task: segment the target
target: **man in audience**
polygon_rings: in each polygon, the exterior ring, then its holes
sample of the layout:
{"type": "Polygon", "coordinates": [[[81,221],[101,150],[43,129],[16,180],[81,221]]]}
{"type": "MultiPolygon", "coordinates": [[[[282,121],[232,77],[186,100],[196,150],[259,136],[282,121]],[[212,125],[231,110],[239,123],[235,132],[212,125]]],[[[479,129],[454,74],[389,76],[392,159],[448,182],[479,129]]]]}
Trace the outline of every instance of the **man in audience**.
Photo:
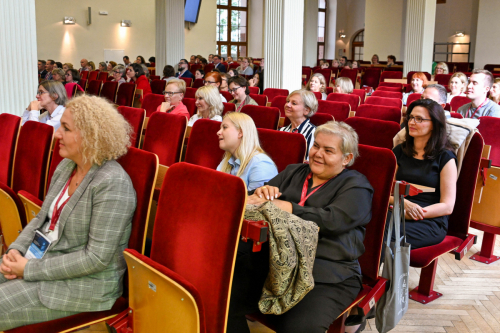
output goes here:
{"type": "MultiPolygon", "coordinates": [[[[126,68],[130,66],[131,64],[130,60],[128,56],[124,56],[123,59],[125,67],[126,68]]],[[[82,66],[83,68],[83,65],[82,66]]]]}
{"type": "Polygon", "coordinates": [[[80,73],[84,71],[89,71],[89,64],[88,60],[84,58],[80,61],[81,65],[81,67],[79,71],[80,73]]]}
{"type": "MultiPolygon", "coordinates": [[[[443,107],[443,110],[446,105],[447,95],[447,91],[445,87],[439,84],[432,84],[427,86],[423,93],[421,97],[423,99],[430,99],[435,101],[443,107]]],[[[446,118],[450,118],[451,117],[450,112],[445,110],[445,114],[446,118]]]]}
{"type": "Polygon", "coordinates": [[[213,54],[209,54],[208,59],[208,63],[213,63],[213,59],[214,55],[213,54]]]}
{"type": "Polygon", "coordinates": [[[228,64],[230,64],[234,62],[232,57],[230,56],[228,56],[227,59],[228,64]]]}
{"type": "Polygon", "coordinates": [[[46,62],[45,60],[38,60],[38,74],[40,78],[45,78],[47,71],[45,70],[46,62]]]}
{"type": "Polygon", "coordinates": [[[221,63],[221,56],[219,55],[214,55],[213,57],[213,61],[215,65],[215,69],[218,69],[219,71],[224,73],[228,71],[227,70],[224,64],[221,63]]]}
{"type": "Polygon", "coordinates": [[[329,62],[325,60],[323,60],[323,62],[320,67],[322,68],[320,69],[328,69],[329,67],[329,62]]]}
{"type": "Polygon", "coordinates": [[[389,67],[394,66],[396,61],[396,57],[393,55],[389,55],[387,58],[387,67],[389,67]]]}
{"type": "Polygon", "coordinates": [[[191,55],[190,58],[190,62],[188,63],[192,64],[195,64],[195,57],[196,59],[195,55],[191,55]]]}
{"type": "Polygon", "coordinates": [[[344,67],[346,65],[347,61],[347,57],[345,56],[343,56],[340,60],[340,67],[344,67]]]}
{"type": "Polygon", "coordinates": [[[466,93],[467,97],[471,100],[471,102],[460,107],[457,111],[459,113],[465,118],[471,118],[475,119],[484,116],[500,117],[500,106],[488,98],[487,95],[492,86],[494,79],[493,75],[489,71],[481,69],[475,69],[470,77],[466,93]]]}
{"type": "Polygon", "coordinates": [[[54,68],[55,61],[50,59],[48,59],[46,63],[45,68],[47,72],[44,78],[46,79],[44,80],[52,80],[52,71],[54,68]]]}
{"type": "Polygon", "coordinates": [[[179,78],[181,77],[190,78],[194,80],[194,75],[188,70],[189,66],[188,61],[185,59],[181,59],[178,65],[178,69],[179,71],[180,72],[176,73],[176,77],[179,78]]]}

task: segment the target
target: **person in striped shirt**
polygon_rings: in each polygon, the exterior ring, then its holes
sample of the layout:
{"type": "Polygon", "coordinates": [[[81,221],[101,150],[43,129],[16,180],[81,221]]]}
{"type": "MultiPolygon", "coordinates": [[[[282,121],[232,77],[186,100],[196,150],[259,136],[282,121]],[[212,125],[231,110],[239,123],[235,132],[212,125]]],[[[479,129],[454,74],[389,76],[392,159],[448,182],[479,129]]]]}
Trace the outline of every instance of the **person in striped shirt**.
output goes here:
{"type": "Polygon", "coordinates": [[[305,160],[309,160],[309,151],[313,144],[314,140],[314,134],[316,126],[311,123],[309,118],[315,114],[318,108],[318,102],[313,92],[303,89],[294,91],[287,97],[287,101],[285,105],[285,115],[290,121],[289,125],[281,128],[278,130],[289,132],[302,134],[306,140],[306,153],[305,160]]]}

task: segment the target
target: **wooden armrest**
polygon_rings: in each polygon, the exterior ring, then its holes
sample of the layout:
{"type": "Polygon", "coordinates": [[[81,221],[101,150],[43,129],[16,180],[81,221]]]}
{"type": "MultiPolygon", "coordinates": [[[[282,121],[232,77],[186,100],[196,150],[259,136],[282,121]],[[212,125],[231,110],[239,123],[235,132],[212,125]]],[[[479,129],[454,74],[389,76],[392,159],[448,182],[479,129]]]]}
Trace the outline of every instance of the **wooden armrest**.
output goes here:
{"type": "Polygon", "coordinates": [[[435,188],[428,187],[421,185],[416,184],[408,183],[410,186],[414,186],[415,187],[423,192],[427,193],[431,193],[435,192],[435,188]]]}
{"type": "Polygon", "coordinates": [[[159,164],[158,167],[158,172],[156,181],[155,185],[155,189],[161,189],[163,182],[169,167],[164,165],[159,164]]]}
{"type": "Polygon", "coordinates": [[[284,117],[280,117],[279,120],[279,127],[283,127],[284,125],[285,118],[284,117]]]}
{"type": "Polygon", "coordinates": [[[271,107],[271,102],[267,102],[266,105],[267,107],[271,107]]]}
{"type": "Polygon", "coordinates": [[[41,209],[41,205],[44,203],[35,196],[23,190],[22,190],[18,192],[18,195],[22,202],[25,208],[27,221],[28,223],[34,218],[37,216],[41,209]]]}
{"type": "Polygon", "coordinates": [[[414,196],[424,192],[435,192],[434,188],[427,187],[425,186],[408,183],[404,181],[394,181],[393,184],[392,193],[394,193],[394,187],[397,182],[399,185],[399,195],[401,195],[405,197],[408,196],[414,196]]]}
{"type": "Polygon", "coordinates": [[[191,136],[190,135],[192,128],[193,127],[189,126],[186,128],[185,137],[185,139],[187,139],[191,136]]]}
{"type": "Polygon", "coordinates": [[[349,117],[350,118],[351,117],[355,117],[355,115],[356,111],[350,111],[349,114],[348,118],[349,117]]]}

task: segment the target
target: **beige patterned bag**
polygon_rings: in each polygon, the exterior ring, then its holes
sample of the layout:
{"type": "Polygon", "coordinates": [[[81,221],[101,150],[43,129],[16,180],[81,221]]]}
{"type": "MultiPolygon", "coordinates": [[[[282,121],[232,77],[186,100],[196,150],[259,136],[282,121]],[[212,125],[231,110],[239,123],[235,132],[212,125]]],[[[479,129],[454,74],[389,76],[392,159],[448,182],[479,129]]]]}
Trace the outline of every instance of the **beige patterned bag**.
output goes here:
{"type": "Polygon", "coordinates": [[[246,205],[245,219],[256,221],[263,220],[269,222],[269,243],[270,253],[269,272],[259,302],[259,308],[262,313],[279,315],[285,313],[300,301],[308,292],[314,288],[314,280],[312,274],[318,240],[319,227],[313,222],[304,220],[280,209],[271,202],[267,202],[262,205],[246,205]]]}

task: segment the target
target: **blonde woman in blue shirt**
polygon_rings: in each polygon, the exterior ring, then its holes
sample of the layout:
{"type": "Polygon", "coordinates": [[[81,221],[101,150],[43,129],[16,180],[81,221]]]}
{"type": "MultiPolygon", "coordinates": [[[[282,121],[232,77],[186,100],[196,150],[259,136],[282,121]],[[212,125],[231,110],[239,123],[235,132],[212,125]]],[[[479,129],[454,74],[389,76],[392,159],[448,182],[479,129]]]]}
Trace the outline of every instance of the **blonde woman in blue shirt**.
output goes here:
{"type": "Polygon", "coordinates": [[[222,161],[217,168],[217,170],[242,178],[247,186],[247,190],[251,191],[263,185],[278,174],[277,168],[273,161],[263,150],[260,146],[257,129],[251,117],[243,113],[237,112],[231,112],[226,115],[221,124],[221,128],[217,133],[219,140],[219,146],[225,153],[222,161]]]}

